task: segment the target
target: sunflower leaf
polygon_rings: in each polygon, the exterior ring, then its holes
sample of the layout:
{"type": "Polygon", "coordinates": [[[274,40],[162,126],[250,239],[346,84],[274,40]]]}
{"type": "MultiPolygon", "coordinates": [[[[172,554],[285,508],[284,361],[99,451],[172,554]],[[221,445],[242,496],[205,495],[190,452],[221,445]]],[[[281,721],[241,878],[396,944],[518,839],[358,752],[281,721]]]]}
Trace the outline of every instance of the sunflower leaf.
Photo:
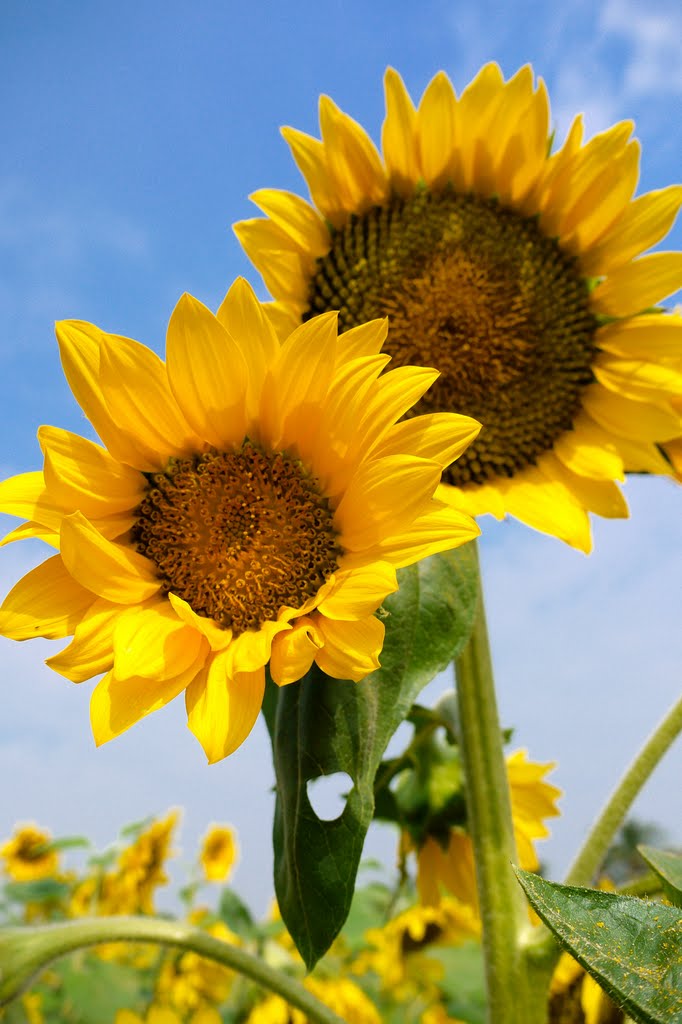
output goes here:
{"type": "Polygon", "coordinates": [[[664,892],[669,901],[678,908],[682,907],[682,855],[668,852],[645,845],[641,845],[636,848],[640,854],[662,881],[664,892]]]}
{"type": "Polygon", "coordinates": [[[676,908],[627,896],[551,883],[529,872],[517,870],[517,875],[532,906],[564,947],[599,983],[615,1003],[623,1008],[630,1018],[640,1024],[664,1024],[682,1020],[682,913],[676,908]]]}
{"type": "Polygon", "coordinates": [[[365,836],[374,814],[374,777],[390,738],[408,714],[419,691],[458,654],[470,634],[477,597],[477,580],[474,551],[466,547],[427,559],[400,572],[400,590],[386,601],[386,640],[381,656],[382,667],[360,684],[328,678],[315,666],[301,682],[278,690],[271,683],[264,707],[272,741],[277,793],[274,827],[275,887],[283,919],[309,969],[325,953],[348,917],[365,836]],[[310,780],[340,772],[348,773],[354,783],[341,816],[331,821],[319,819],[310,802],[306,788],[310,780]]]}

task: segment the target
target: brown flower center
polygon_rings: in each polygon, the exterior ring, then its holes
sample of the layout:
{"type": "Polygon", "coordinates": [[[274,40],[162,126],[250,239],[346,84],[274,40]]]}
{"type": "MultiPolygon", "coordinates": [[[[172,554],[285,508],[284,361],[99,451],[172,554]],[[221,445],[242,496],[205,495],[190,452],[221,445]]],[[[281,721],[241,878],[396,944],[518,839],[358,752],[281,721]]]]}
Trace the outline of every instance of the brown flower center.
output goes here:
{"type": "Polygon", "coordinates": [[[266,621],[275,620],[282,604],[298,608],[320,588],[337,567],[341,551],[330,505],[319,485],[298,460],[284,453],[267,453],[247,440],[234,452],[213,451],[171,461],[163,473],[150,474],[147,494],[137,511],[138,517],[131,534],[138,551],[156,564],[164,593],[171,591],[187,601],[196,613],[212,618],[225,628],[231,628],[235,635],[260,628],[266,621]]]}
{"type": "Polygon", "coordinates": [[[571,428],[585,386],[592,382],[596,321],[590,309],[588,287],[572,258],[540,232],[535,218],[526,218],[492,200],[460,195],[448,189],[435,195],[424,190],[407,201],[394,196],[388,204],[352,218],[344,228],[334,232],[330,252],[318,260],[304,319],[328,309],[338,309],[344,330],[381,315],[389,315],[389,335],[385,348],[393,357],[392,365],[415,364],[437,367],[442,375],[413,411],[419,413],[447,410],[473,416],[484,424],[480,436],[446,472],[443,479],[458,486],[514,475],[552,447],[559,434],[571,428]]]}

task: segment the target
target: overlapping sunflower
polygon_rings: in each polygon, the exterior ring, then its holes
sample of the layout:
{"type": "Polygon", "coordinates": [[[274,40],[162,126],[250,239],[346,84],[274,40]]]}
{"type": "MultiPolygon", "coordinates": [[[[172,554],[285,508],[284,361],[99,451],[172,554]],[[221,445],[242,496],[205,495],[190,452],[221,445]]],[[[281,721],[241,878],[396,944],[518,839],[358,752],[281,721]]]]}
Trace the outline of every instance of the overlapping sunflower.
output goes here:
{"type": "Polygon", "coordinates": [[[13,639],[74,637],[64,650],[47,660],[53,669],[77,683],[104,672],[91,697],[91,721],[97,743],[108,740],[185,691],[189,725],[212,763],[232,752],[250,732],[262,704],[266,663],[278,685],[300,679],[315,661],[331,677],[360,680],[378,666],[385,625],[374,613],[397,587],[396,569],[471,539],[479,532],[473,520],[434,497],[444,467],[462,453],[480,429],[470,417],[437,412],[398,422],[438,377],[437,370],[400,366],[383,374],[390,357],[380,351],[388,328],[379,320],[338,335],[336,313],[318,315],[280,341],[247,283],[238,280],[215,315],[190,295],[182,297],[169,321],[166,363],[137,341],[109,334],[86,322],[62,322],[57,329],[65,377],[105,447],[55,427],[39,429],[45,470],[16,476],[0,484],[0,510],[28,520],[5,539],[38,536],[59,552],[26,575],[8,595],[0,612],[0,632],[13,639]]]}
{"type": "Polygon", "coordinates": [[[612,518],[628,515],[618,483],[627,471],[682,475],[682,317],[651,308],[682,286],[682,252],[644,253],[667,233],[682,202],[682,187],[675,186],[633,198],[639,174],[639,146],[625,121],[585,142],[581,117],[575,119],[563,145],[552,154],[548,100],[542,80],[536,86],[529,66],[507,81],[492,62],[457,97],[445,73],[435,75],[416,109],[399,75],[390,68],[385,77],[386,111],[380,156],[364,129],[325,96],[320,99],[321,141],[289,127],[282,130],[310,190],[311,203],[292,193],[263,188],[250,196],[267,217],[238,222],[234,230],[275,299],[269,315],[283,334],[320,312],[337,309],[344,330],[375,317],[389,315],[388,349],[395,362],[437,366],[443,375],[416,407],[417,412],[452,410],[472,415],[484,424],[479,438],[445,474],[442,498],[475,515],[508,513],[587,552],[591,544],[588,511],[612,518]]]}

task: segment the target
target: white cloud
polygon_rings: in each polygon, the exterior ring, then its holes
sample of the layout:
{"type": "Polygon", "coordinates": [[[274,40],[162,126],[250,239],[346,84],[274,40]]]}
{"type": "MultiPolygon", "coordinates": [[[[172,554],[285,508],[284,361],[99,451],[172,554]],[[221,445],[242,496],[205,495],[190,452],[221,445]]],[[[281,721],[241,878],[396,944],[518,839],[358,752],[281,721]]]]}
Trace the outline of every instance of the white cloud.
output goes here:
{"type": "Polygon", "coordinates": [[[623,86],[626,93],[630,95],[682,93],[682,61],[681,57],[682,21],[682,10],[677,6],[636,2],[632,0],[607,0],[601,12],[600,27],[603,32],[623,39],[628,47],[629,55],[624,67],[623,86]]]}

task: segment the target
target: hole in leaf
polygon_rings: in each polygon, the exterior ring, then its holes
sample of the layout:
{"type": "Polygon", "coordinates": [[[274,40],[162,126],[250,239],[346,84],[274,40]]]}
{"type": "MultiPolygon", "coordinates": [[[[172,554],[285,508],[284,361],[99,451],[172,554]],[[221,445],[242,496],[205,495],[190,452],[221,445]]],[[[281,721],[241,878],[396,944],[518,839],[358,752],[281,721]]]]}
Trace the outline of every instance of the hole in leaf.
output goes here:
{"type": "Polygon", "coordinates": [[[354,785],[352,778],[345,772],[337,772],[333,774],[308,780],[307,787],[307,793],[308,799],[315,813],[320,820],[327,821],[334,821],[342,814],[345,807],[347,797],[354,785]]]}

